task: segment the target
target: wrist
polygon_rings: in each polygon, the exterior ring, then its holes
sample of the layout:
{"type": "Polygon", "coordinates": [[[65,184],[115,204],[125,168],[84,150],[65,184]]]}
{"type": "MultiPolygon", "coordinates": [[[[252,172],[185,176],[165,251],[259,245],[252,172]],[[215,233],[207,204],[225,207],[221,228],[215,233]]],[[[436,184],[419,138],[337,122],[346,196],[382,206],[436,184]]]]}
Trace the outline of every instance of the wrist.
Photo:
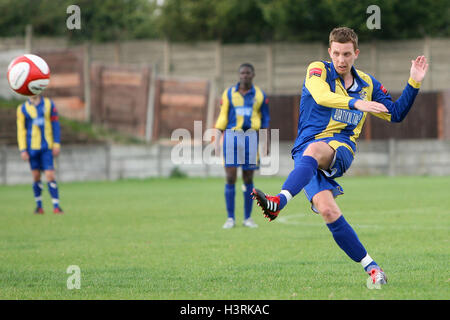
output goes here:
{"type": "Polygon", "coordinates": [[[421,84],[421,82],[415,80],[411,77],[410,76],[408,80],[408,84],[410,84],[413,88],[418,89],[420,88],[421,84]]]}
{"type": "Polygon", "coordinates": [[[348,106],[350,109],[351,110],[356,110],[356,109],[355,105],[358,100],[359,99],[354,98],[350,100],[349,99],[348,106]]]}

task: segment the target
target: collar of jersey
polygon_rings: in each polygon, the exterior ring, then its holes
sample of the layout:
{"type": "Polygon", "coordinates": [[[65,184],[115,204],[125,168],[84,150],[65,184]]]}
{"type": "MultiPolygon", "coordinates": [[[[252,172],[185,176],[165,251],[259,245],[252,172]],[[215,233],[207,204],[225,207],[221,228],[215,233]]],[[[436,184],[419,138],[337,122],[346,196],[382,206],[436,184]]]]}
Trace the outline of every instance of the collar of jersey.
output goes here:
{"type": "Polygon", "coordinates": [[[32,104],[30,99],[27,99],[27,103],[31,106],[32,105],[36,107],[36,108],[41,105],[43,101],[43,97],[41,96],[38,104],[36,105],[32,104]]]}
{"type": "MultiPolygon", "coordinates": [[[[254,85],[252,85],[251,89],[245,94],[252,93],[252,95],[255,91],[254,85]]],[[[235,87],[235,92],[238,92],[239,90],[240,82],[238,82],[235,87]]]]}
{"type": "MultiPolygon", "coordinates": [[[[353,75],[358,83],[360,87],[369,87],[369,84],[360,77],[354,66],[352,66],[351,71],[353,75]]],[[[330,64],[331,68],[330,69],[331,75],[331,79],[334,80],[340,77],[339,76],[339,75],[335,69],[335,68],[332,62],[330,64]]]]}

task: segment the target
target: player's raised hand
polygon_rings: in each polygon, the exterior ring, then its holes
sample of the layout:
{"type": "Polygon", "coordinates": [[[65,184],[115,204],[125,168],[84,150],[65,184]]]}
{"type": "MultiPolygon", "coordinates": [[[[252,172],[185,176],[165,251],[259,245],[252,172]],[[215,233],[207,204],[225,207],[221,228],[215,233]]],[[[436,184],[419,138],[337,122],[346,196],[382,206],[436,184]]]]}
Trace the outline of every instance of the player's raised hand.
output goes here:
{"type": "Polygon", "coordinates": [[[382,104],[374,101],[358,100],[357,100],[354,105],[355,108],[361,111],[366,112],[380,113],[383,112],[389,112],[387,108],[382,104]]]}
{"type": "Polygon", "coordinates": [[[418,82],[422,82],[427,72],[429,65],[425,56],[418,56],[415,60],[411,60],[412,65],[410,71],[410,76],[414,81],[418,82]]]}

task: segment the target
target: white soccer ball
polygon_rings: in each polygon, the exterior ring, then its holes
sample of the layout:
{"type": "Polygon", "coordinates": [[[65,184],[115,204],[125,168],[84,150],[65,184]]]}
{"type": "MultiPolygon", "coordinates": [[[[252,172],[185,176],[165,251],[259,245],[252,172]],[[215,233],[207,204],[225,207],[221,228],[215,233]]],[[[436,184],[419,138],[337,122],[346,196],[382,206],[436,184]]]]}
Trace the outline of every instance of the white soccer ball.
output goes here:
{"type": "Polygon", "coordinates": [[[48,64],[39,56],[31,54],[25,54],[14,59],[9,65],[7,71],[7,79],[10,86],[17,93],[27,96],[31,96],[40,94],[48,87],[50,80],[50,70],[48,64]]]}

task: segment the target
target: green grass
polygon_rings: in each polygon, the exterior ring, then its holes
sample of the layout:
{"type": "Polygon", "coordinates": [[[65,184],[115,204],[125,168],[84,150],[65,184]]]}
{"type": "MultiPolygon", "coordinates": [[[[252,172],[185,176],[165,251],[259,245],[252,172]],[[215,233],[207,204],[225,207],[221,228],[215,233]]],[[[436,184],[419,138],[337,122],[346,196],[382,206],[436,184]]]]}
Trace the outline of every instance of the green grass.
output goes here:
{"type": "MultiPolygon", "coordinates": [[[[372,257],[383,267],[390,282],[380,290],[368,290],[361,265],[350,260],[337,246],[320,216],[312,214],[303,193],[291,201],[278,220],[268,223],[255,206],[253,215],[260,228],[250,229],[242,227],[242,193],[236,192],[237,227],[229,231],[221,228],[226,218],[223,194],[224,179],[157,179],[108,182],[60,183],[61,202],[66,214],[62,216],[52,215],[47,190],[44,194],[45,216],[32,215],[34,206],[31,185],[0,186],[0,299],[282,299],[449,299],[450,276],[448,266],[449,259],[450,199],[449,195],[450,177],[348,177],[340,179],[346,193],[338,199],[338,203],[372,257]],[[68,290],[65,283],[70,275],[65,272],[71,264],[81,268],[81,290],[68,290]]],[[[262,190],[273,193],[278,191],[284,179],[256,177],[255,181],[262,190]]]]}

